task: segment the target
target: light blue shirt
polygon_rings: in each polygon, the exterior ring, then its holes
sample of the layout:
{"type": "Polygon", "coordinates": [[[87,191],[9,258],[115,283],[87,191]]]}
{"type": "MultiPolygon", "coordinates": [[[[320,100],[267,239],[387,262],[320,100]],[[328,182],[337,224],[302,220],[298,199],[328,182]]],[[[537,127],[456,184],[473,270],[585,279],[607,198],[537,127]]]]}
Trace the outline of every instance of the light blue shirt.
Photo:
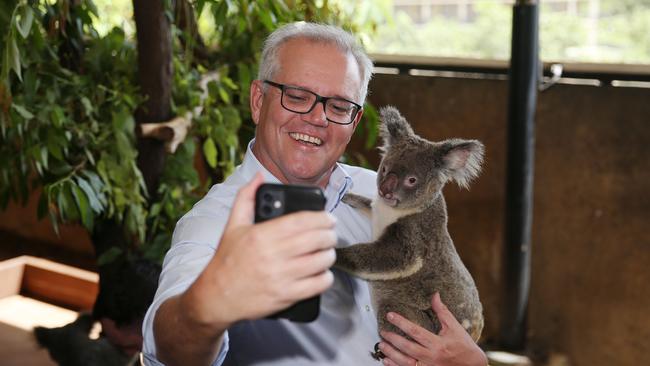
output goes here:
{"type": "MultiPolygon", "coordinates": [[[[281,365],[285,366],[326,365],[379,365],[369,354],[379,340],[376,321],[367,282],[333,269],[335,279],[332,287],[322,294],[319,318],[309,323],[296,323],[285,320],[270,320],[266,319],[238,322],[224,334],[224,344],[213,365],[281,365]]],[[[250,142],[242,164],[223,183],[213,186],[205,197],[178,221],[172,239],[172,245],[165,258],[156,295],[145,317],[143,325],[143,352],[146,365],[160,365],[155,356],[156,350],[153,332],[153,321],[156,310],[166,299],[184,292],[194,281],[212,258],[219,242],[235,196],[239,188],[251,180],[256,172],[262,172],[266,182],[279,183],[278,179],[262,166],[251,151],[254,141],[250,142]]],[[[335,168],[324,191],[327,200],[326,209],[337,218],[336,229],[339,247],[371,240],[371,224],[369,219],[340,200],[347,191],[373,198],[376,192],[375,173],[369,170],[338,163],[335,168]]]]}

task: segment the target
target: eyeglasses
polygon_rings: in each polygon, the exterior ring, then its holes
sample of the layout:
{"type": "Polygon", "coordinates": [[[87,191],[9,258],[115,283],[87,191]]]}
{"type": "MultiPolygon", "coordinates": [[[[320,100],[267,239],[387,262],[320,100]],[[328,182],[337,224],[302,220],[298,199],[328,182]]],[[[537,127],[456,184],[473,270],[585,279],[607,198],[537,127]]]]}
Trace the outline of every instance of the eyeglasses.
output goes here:
{"type": "Polygon", "coordinates": [[[306,114],[311,112],[317,103],[323,103],[325,114],[326,119],[330,122],[343,125],[347,125],[353,122],[362,106],[356,103],[339,97],[324,97],[305,89],[286,85],[267,80],[263,82],[281,90],[281,103],[282,107],[289,111],[300,114],[306,114]]]}

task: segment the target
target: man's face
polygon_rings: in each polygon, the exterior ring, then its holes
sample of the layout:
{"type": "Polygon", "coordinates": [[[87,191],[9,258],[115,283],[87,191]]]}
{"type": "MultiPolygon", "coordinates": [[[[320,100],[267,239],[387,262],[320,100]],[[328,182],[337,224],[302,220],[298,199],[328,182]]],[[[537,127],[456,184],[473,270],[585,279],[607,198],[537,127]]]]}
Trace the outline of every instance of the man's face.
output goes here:
{"type": "MultiPolygon", "coordinates": [[[[253,151],[258,160],[275,176],[284,183],[317,185],[322,187],[326,186],[335,163],[343,153],[361,117],[362,111],[358,113],[353,123],[348,125],[339,125],[326,120],[323,104],[319,102],[308,114],[299,114],[284,109],[281,104],[281,90],[267,85],[265,93],[262,81],[256,80],[251,87],[251,108],[253,119],[257,126],[256,133],[256,140],[253,151]],[[306,137],[317,144],[304,141],[306,137]]],[[[279,55],[280,67],[271,81],[292,86],[304,88],[326,97],[336,96],[359,103],[359,94],[361,79],[357,65],[352,55],[344,54],[334,46],[328,44],[313,42],[303,39],[294,39],[287,42],[281,47],[279,55]]]]}

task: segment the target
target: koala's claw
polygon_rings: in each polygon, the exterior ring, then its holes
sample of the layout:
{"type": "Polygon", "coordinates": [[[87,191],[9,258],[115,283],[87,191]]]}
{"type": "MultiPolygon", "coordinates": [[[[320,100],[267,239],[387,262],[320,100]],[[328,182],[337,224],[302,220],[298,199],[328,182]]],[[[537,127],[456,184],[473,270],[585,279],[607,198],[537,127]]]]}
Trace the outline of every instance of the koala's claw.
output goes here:
{"type": "Polygon", "coordinates": [[[372,357],[376,360],[379,361],[385,358],[385,356],[381,350],[379,348],[379,342],[377,342],[374,346],[374,352],[370,352],[372,357]]]}

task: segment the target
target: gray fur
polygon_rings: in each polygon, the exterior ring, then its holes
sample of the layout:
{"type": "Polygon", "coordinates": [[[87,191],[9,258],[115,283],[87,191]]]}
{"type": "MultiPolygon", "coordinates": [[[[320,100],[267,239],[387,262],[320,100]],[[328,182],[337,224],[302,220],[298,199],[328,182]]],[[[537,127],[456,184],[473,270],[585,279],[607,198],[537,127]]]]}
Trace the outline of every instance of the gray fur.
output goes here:
{"type": "Polygon", "coordinates": [[[447,211],[442,189],[449,180],[455,181],[459,186],[467,188],[470,181],[479,174],[484,152],[483,144],[475,140],[452,139],[439,142],[431,142],[416,135],[408,123],[394,107],[386,107],[381,110],[382,127],[381,134],[384,144],[382,148],[382,159],[377,176],[378,196],[374,201],[354,195],[345,198],[344,202],[351,203],[353,207],[368,206],[369,201],[372,212],[374,242],[358,244],[338,249],[336,267],[369,281],[380,330],[386,330],[404,334],[386,320],[386,313],[390,311],[396,312],[436,334],[440,329],[440,323],[431,308],[431,299],[434,292],[439,292],[442,300],[476,342],[479,338],[483,325],[482,307],[474,281],[458,255],[447,229],[447,211]],[[416,180],[414,184],[409,181],[412,177],[416,180]]]}

